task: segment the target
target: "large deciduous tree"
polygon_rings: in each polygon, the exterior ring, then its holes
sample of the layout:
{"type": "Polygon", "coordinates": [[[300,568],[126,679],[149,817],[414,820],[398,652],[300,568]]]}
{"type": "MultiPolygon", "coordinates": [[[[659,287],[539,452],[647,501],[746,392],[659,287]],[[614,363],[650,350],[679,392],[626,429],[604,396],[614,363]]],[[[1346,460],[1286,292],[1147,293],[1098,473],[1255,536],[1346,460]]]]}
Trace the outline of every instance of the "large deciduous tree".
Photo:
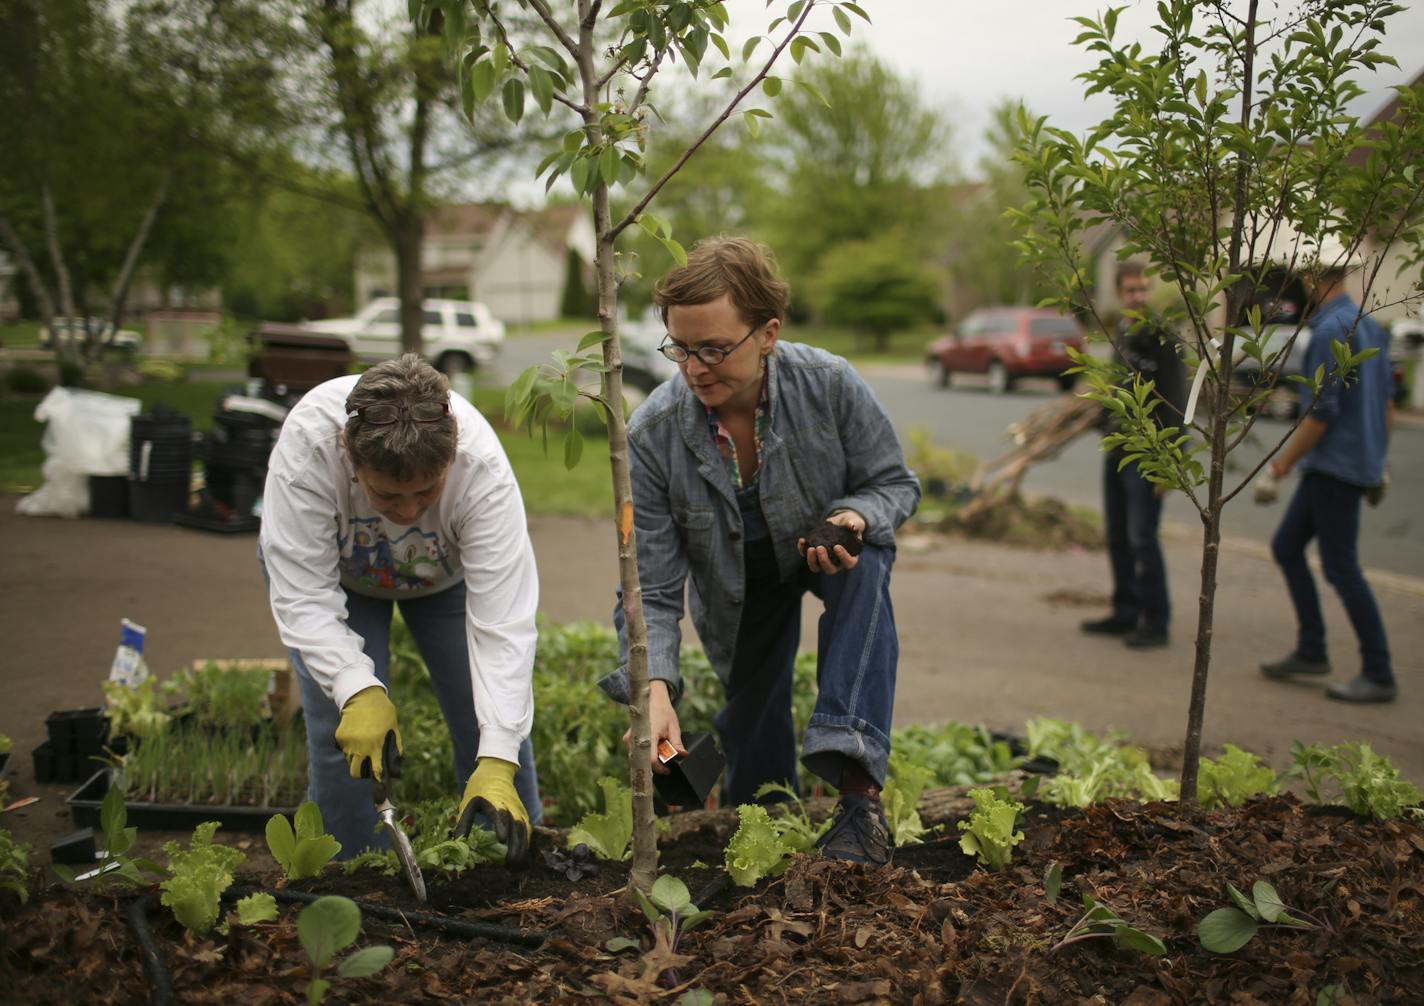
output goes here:
{"type": "MultiPolygon", "coordinates": [[[[1081,137],[1023,115],[1021,162],[1034,198],[1022,217],[1030,227],[1022,245],[1030,262],[1053,272],[1059,306],[1093,316],[1092,277],[1076,238],[1088,226],[1109,222],[1122,230],[1124,256],[1142,256],[1181,299],[1164,320],[1180,331],[1188,366],[1198,368],[1200,412],[1169,416],[1159,432],[1151,413],[1165,408],[1149,382],[1096,359],[1083,358],[1097,398],[1118,415],[1123,431],[1104,440],[1137,461],[1146,478],[1184,493],[1201,515],[1203,536],[1196,648],[1181,778],[1182,803],[1195,804],[1217,589],[1222,512],[1286,440],[1285,436],[1246,474],[1228,472],[1227,457],[1252,432],[1272,382],[1243,393],[1232,386],[1236,361],[1251,356],[1267,374],[1279,372],[1300,327],[1276,350],[1266,324],[1283,298],[1283,278],[1298,269],[1340,266],[1359,256],[1362,314],[1385,306],[1376,286],[1391,246],[1403,246],[1408,298],[1424,295],[1424,190],[1415,171],[1424,155],[1424,87],[1397,89],[1395,114],[1384,122],[1363,123],[1351,109],[1362,93],[1356,77],[1392,60],[1380,51],[1388,19],[1404,8],[1384,0],[1322,0],[1264,8],[1257,0],[1162,0],[1151,48],[1117,38],[1120,8],[1077,19],[1084,30],[1077,41],[1100,58],[1083,76],[1086,94],[1105,93],[1113,103],[1112,115],[1081,137]]],[[[1332,367],[1297,376],[1306,405],[1312,405],[1327,382],[1345,380],[1366,355],[1337,340],[1332,367]]]]}

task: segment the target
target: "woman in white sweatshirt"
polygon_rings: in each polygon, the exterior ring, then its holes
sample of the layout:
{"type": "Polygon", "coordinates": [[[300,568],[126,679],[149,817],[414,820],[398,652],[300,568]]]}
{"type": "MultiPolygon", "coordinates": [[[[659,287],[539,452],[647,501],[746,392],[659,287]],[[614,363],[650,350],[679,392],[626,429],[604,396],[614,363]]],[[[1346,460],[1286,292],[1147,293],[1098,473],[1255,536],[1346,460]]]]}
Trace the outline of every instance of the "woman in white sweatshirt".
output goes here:
{"type": "Polygon", "coordinates": [[[346,857],[380,844],[368,777],[385,778],[388,752],[403,751],[394,707],[389,698],[389,626],[397,604],[421,652],[453,741],[456,782],[467,779],[460,807],[460,832],[467,832],[478,813],[494,826],[514,862],[526,855],[531,824],[542,817],[529,734],[533,715],[532,670],[536,642],[537,574],[519,489],[500,443],[488,423],[469,402],[450,391],[445,377],[414,353],[351,376],[327,382],[310,391],[288,415],[271,458],[264,494],[260,550],[276,624],[296,668],[308,734],[310,794],[346,857]]]}

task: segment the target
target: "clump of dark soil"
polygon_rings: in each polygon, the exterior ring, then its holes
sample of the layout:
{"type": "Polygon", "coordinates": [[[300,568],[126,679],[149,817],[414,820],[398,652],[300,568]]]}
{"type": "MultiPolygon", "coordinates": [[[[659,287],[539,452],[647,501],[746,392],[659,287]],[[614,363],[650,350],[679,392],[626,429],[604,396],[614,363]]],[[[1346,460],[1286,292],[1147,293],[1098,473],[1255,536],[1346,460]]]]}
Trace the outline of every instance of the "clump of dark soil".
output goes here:
{"type": "Polygon", "coordinates": [[[847,528],[829,521],[824,521],[805,536],[805,548],[825,547],[832,562],[839,564],[833,547],[840,544],[851,557],[858,556],[863,549],[863,542],[857,534],[847,528]]]}
{"type": "MultiPolygon", "coordinates": [[[[534,858],[526,870],[483,867],[448,885],[432,885],[432,911],[547,936],[537,948],[483,939],[456,938],[367,914],[359,944],[385,943],[397,950],[394,963],[371,978],[336,983],[333,999],[356,1003],[671,1003],[688,988],[706,989],[717,1003],[957,1003],[1050,1006],[1088,1002],[1148,1006],[1176,1004],[1418,1004],[1424,987],[1424,830],[1414,821],[1377,822],[1307,806],[1286,795],[1192,817],[1173,804],[1103,803],[1081,811],[1031,804],[1019,826],[1026,836],[1003,872],[988,872],[960,850],[953,818],[938,822],[924,844],[897,850],[893,864],[878,870],[806,856],[795,858],[784,875],[746,890],[722,880],[721,849],[736,824],[734,810],[679,815],[661,841],[662,871],[681,877],[713,917],[659,957],[658,971],[676,971],[675,985],[658,985],[638,950],[609,951],[606,941],[618,935],[650,944],[646,919],[620,902],[627,866],[604,863],[596,876],[573,884],[534,858]],[[1322,922],[1323,928],[1265,928],[1239,952],[1219,956],[1200,947],[1195,926],[1209,911],[1230,905],[1225,883],[1244,889],[1268,879],[1286,903],[1322,922]],[[1082,912],[1084,895],[1110,906],[1125,922],[1162,940],[1168,953],[1155,958],[1096,939],[1054,949],[1082,912]],[[1052,863],[1061,865],[1064,890],[1050,903],[1042,879],[1052,863]]],[[[122,908],[135,896],[53,888],[19,911],[10,905],[0,926],[0,981],[7,1002],[139,1003],[151,997],[122,908]]],[[[296,906],[284,904],[278,922],[232,927],[227,936],[190,937],[162,909],[150,918],[179,1003],[300,1003],[308,975],[295,931],[296,906]]],[[[412,911],[419,909],[398,879],[332,869],[301,887],[412,911]]],[[[958,817],[966,800],[928,800],[958,817]]],[[[240,881],[274,884],[269,874],[240,881]]]]}

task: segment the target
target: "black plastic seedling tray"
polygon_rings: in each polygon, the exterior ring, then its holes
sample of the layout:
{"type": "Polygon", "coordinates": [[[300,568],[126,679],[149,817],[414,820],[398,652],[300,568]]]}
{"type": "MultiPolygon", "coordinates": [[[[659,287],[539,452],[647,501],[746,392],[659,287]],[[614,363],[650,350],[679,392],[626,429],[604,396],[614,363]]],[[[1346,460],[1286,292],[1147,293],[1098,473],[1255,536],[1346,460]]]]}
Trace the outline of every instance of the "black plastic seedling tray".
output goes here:
{"type": "MultiPolygon", "coordinates": [[[[126,801],[127,824],[141,828],[190,831],[204,821],[218,821],[224,830],[263,833],[267,822],[274,814],[295,815],[296,807],[256,807],[202,804],[160,804],[137,801],[126,801]]],[[[94,774],[67,801],[73,821],[82,826],[101,827],[100,812],[104,798],[113,780],[113,770],[105,768],[94,774]]]]}

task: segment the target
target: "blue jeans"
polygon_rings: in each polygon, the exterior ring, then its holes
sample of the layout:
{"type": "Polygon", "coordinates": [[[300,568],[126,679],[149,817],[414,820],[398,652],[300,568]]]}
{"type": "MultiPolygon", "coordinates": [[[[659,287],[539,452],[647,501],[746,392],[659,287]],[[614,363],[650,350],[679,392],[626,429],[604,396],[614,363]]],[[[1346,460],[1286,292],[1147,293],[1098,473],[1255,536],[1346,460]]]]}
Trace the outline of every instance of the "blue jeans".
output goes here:
{"type": "MultiPolygon", "coordinates": [[[[393,605],[397,603],[428,668],[431,685],[451,735],[453,751],[454,793],[461,793],[476,764],[479,741],[468,658],[464,583],[458,583],[438,593],[400,601],[372,598],[347,591],[347,626],[363,639],[363,652],[372,660],[377,678],[389,688],[389,639],[393,605]]],[[[341,843],[340,859],[349,858],[368,848],[389,849],[390,841],[384,830],[378,833],[370,780],[351,778],[346,759],[333,739],[341,712],[310,675],[298,651],[288,650],[297,677],[307,733],[309,787],[307,796],[319,806],[325,830],[341,843]]],[[[526,738],[521,746],[515,786],[533,824],[543,820],[531,742],[526,738]]],[[[400,788],[397,782],[392,795],[400,810],[400,788]]]]}
{"type": "Polygon", "coordinates": [[[803,571],[789,583],[776,580],[774,559],[759,562],[754,553],[770,545],[748,541],[746,593],[725,704],[714,720],[726,755],[725,800],[730,804],[753,803],[755,790],[764,782],[798,784],[795,735],[791,706],[795,658],[799,643],[801,598],[809,590],[826,604],[818,629],[818,697],[803,740],[801,762],[810,771],[834,785],[839,783],[845,757],[860,763],[877,784],[882,786],[888,769],[889,739],[899,649],[889,589],[894,550],[865,544],[856,569],[831,576],[803,571]]]}
{"type": "Polygon", "coordinates": [[[1119,451],[1110,451],[1104,457],[1104,524],[1113,582],[1112,609],[1114,619],[1137,622],[1149,629],[1166,631],[1170,620],[1170,608],[1164,559],[1159,538],[1162,498],[1157,494],[1156,487],[1141,476],[1135,462],[1118,469],[1123,457],[1119,451]]]}
{"type": "Polygon", "coordinates": [[[1304,473],[1272,540],[1273,556],[1283,572],[1298,622],[1297,656],[1308,661],[1326,660],[1325,627],[1315,582],[1304,555],[1311,538],[1317,539],[1324,575],[1341,599],[1358,640],[1364,677],[1379,685],[1395,684],[1384,626],[1375,598],[1361,570],[1357,549],[1361,499],[1365,490],[1322,473],[1304,473]]]}

